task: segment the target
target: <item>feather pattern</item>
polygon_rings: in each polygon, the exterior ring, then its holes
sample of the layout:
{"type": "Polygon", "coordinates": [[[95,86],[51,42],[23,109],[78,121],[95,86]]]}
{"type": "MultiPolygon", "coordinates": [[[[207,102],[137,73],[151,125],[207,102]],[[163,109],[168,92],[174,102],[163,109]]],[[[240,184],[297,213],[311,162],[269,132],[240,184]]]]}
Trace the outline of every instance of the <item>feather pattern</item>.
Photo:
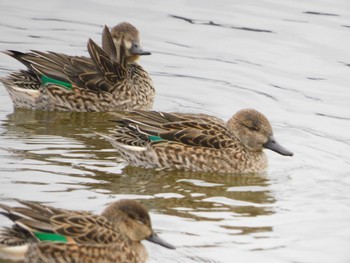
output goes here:
{"type": "MultiPolygon", "coordinates": [[[[108,134],[101,135],[107,139],[130,164],[147,168],[166,169],[178,169],[211,172],[261,172],[267,168],[267,159],[263,151],[269,141],[273,141],[277,146],[277,143],[272,136],[272,128],[266,117],[253,109],[244,109],[235,114],[227,123],[216,117],[203,114],[193,114],[171,113],[152,111],[132,111],[113,114],[117,127],[108,134]]],[[[274,150],[284,155],[293,155],[279,144],[274,150]]]]}
{"type": "Polygon", "coordinates": [[[145,208],[135,201],[131,200],[120,200],[110,204],[101,215],[96,215],[89,212],[60,209],[33,202],[17,200],[23,207],[11,207],[1,204],[2,214],[12,220],[15,225],[11,228],[3,228],[0,233],[0,256],[7,253],[13,257],[14,248],[19,247],[19,256],[25,262],[126,262],[145,262],[147,258],[147,251],[139,241],[146,239],[152,241],[168,248],[174,248],[161,239],[152,231],[149,215],[145,208]],[[27,250],[23,253],[22,248],[27,250]]]}
{"type": "Polygon", "coordinates": [[[167,141],[178,142],[187,145],[221,149],[219,148],[227,148],[233,146],[235,140],[232,134],[220,123],[205,117],[199,118],[200,117],[190,119],[180,115],[166,113],[153,111],[149,112],[141,111],[131,112],[126,117],[116,121],[118,126],[123,127],[128,127],[129,130],[134,130],[141,134],[157,136],[167,141]]]}
{"type": "Polygon", "coordinates": [[[45,52],[33,50],[28,53],[10,50],[4,52],[24,64],[28,69],[12,73],[7,77],[0,79],[8,91],[16,107],[42,110],[77,111],[110,111],[132,109],[143,109],[147,110],[152,107],[155,93],[152,82],[147,72],[135,62],[135,55],[125,47],[127,42],[139,41],[137,28],[127,27],[122,23],[113,28],[114,32],[121,32],[115,40],[110,31],[105,25],[102,35],[102,48],[96,44],[93,40],[89,39],[87,46],[89,57],[77,56],[72,56],[54,52],[45,52]],[[73,87],[69,92],[65,92],[63,87],[57,84],[61,82],[73,87]],[[42,81],[44,76],[57,81],[53,83],[46,83],[42,81]],[[22,91],[26,96],[18,95],[22,91]],[[136,40],[129,37],[136,35],[136,40]],[[29,89],[31,93],[26,93],[29,89]]]}

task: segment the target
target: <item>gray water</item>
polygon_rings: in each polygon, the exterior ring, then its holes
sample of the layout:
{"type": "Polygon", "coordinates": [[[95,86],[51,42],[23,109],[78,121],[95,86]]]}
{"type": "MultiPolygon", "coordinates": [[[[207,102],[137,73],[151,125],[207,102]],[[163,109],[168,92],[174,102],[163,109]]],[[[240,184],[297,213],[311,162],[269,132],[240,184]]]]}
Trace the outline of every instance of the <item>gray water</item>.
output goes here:
{"type": "MultiPolygon", "coordinates": [[[[45,202],[68,209],[84,209],[99,213],[110,201],[122,198],[137,199],[150,209],[154,228],[167,241],[177,246],[177,250],[173,251],[145,242],[150,254],[150,262],[337,262],[350,262],[350,53],[350,2],[346,0],[299,1],[289,0],[211,1],[207,0],[187,1],[119,1],[105,0],[49,1],[1,0],[0,5],[0,50],[50,50],[75,55],[86,55],[86,41],[90,37],[99,43],[103,24],[113,26],[122,21],[132,22],[140,31],[144,47],[153,52],[152,56],[143,57],[139,63],[152,75],[157,92],[155,109],[166,111],[201,112],[227,119],[239,109],[252,107],[262,112],[270,119],[279,142],[296,154],[291,158],[280,156],[272,152],[267,152],[270,162],[268,173],[254,175],[224,175],[200,173],[160,172],[129,167],[114,151],[110,145],[96,136],[93,132],[104,131],[113,126],[105,114],[55,113],[15,110],[5,89],[0,85],[0,202],[15,205],[14,198],[45,202]]],[[[0,54],[0,77],[22,67],[19,63],[4,54],[0,54]]],[[[9,221],[1,217],[0,226],[9,225],[9,221]]]]}

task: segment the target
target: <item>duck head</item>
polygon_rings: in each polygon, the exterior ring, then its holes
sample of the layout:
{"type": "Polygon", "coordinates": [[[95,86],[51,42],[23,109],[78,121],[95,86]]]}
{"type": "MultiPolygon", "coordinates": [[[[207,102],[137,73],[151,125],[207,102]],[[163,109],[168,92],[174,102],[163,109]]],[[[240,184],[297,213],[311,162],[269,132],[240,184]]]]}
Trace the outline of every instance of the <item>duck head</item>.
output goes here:
{"type": "Polygon", "coordinates": [[[227,123],[227,127],[234,135],[238,137],[245,147],[251,151],[261,151],[265,148],[269,149],[278,153],[285,156],[293,156],[293,153],[288,150],[279,144],[274,137],[271,125],[267,118],[261,113],[253,109],[244,109],[237,112],[227,123]]]}
{"type": "Polygon", "coordinates": [[[120,46],[122,40],[123,41],[126,48],[126,56],[128,61],[135,61],[142,55],[150,55],[151,53],[147,51],[143,50],[140,39],[139,31],[132,25],[131,24],[126,22],[122,22],[111,29],[111,33],[114,43],[116,47],[120,46]]]}
{"type": "Polygon", "coordinates": [[[145,239],[149,241],[170,249],[175,249],[175,247],[159,237],[152,229],[151,220],[146,208],[136,201],[132,200],[120,200],[110,204],[101,214],[114,224],[127,236],[134,242],[139,242],[145,239]]]}

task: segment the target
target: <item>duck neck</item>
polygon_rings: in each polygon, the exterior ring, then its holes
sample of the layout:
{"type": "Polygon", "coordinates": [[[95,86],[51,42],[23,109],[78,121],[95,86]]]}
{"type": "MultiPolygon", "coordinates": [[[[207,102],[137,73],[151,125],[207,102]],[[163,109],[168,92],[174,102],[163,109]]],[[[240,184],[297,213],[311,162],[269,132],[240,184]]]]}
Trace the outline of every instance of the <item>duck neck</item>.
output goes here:
{"type": "Polygon", "coordinates": [[[239,133],[240,129],[240,128],[237,123],[233,115],[227,122],[226,125],[227,130],[241,143],[243,148],[243,143],[241,139],[240,140],[241,134],[239,133]]]}

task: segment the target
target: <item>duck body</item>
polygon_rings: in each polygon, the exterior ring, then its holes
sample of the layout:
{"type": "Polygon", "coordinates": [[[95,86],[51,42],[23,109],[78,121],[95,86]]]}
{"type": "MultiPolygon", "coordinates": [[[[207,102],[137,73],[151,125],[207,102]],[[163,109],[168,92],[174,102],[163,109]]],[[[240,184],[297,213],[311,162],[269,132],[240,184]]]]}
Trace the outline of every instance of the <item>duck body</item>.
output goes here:
{"type": "Polygon", "coordinates": [[[88,51],[91,57],[71,56],[59,53],[34,51],[27,53],[9,50],[4,52],[24,64],[28,69],[15,72],[6,77],[0,79],[10,95],[15,107],[29,109],[51,111],[77,111],[81,112],[96,111],[108,111],[138,109],[148,110],[152,108],[155,92],[152,81],[148,74],[136,61],[140,55],[146,55],[151,53],[142,50],[137,29],[128,23],[122,23],[110,30],[105,26],[102,36],[102,48],[90,39],[88,43],[88,51]]]}
{"type": "Polygon", "coordinates": [[[121,244],[97,245],[67,244],[59,243],[41,243],[36,245],[32,244],[28,246],[28,251],[25,255],[25,263],[39,262],[46,263],[55,263],[59,262],[66,263],[110,263],[114,262],[129,263],[133,263],[146,262],[148,255],[144,247],[130,245],[127,247],[121,244]]]}
{"type": "Polygon", "coordinates": [[[205,172],[240,173],[261,172],[267,169],[268,161],[262,148],[269,148],[283,155],[292,155],[292,153],[282,147],[274,140],[270,124],[264,115],[252,109],[246,109],[238,112],[226,123],[222,120],[213,116],[203,115],[170,113],[158,112],[134,111],[123,113],[118,113],[116,118],[117,128],[107,135],[102,134],[130,164],[147,168],[166,169],[175,169],[205,172]]]}
{"type": "Polygon", "coordinates": [[[0,258],[30,262],[59,262],[72,263],[115,262],[132,263],[145,262],[148,257],[147,251],[140,241],[145,239],[169,248],[174,248],[156,235],[152,229],[149,214],[142,205],[132,200],[120,200],[109,205],[100,216],[83,211],[65,210],[26,201],[19,201],[25,207],[9,207],[0,203],[1,213],[10,219],[15,223],[12,228],[3,228],[0,233],[0,258]]]}

